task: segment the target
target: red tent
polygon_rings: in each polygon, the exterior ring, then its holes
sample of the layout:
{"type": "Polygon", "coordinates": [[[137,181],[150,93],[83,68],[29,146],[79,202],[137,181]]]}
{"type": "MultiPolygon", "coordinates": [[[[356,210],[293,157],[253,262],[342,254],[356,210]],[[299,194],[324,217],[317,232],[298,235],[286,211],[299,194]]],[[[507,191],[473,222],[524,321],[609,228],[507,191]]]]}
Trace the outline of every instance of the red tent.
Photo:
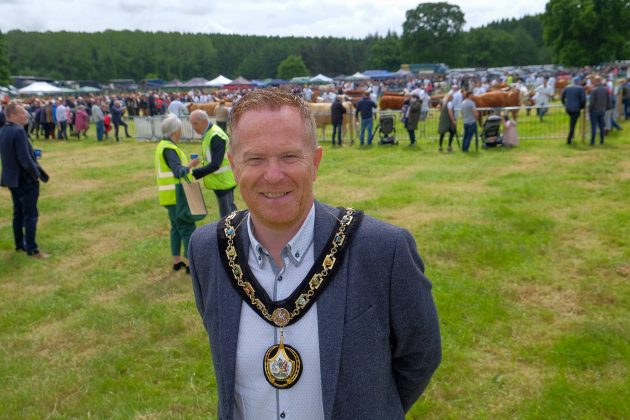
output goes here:
{"type": "Polygon", "coordinates": [[[256,85],[250,81],[241,76],[239,76],[230,83],[223,86],[225,90],[226,89],[230,89],[234,90],[239,89],[252,89],[256,88],[256,85]]]}

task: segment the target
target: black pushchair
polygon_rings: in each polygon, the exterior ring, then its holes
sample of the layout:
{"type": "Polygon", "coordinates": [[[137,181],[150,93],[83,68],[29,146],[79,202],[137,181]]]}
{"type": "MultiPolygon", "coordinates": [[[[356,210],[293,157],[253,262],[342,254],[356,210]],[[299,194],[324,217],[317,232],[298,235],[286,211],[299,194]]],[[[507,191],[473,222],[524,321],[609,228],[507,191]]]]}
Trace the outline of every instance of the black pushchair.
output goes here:
{"type": "Polygon", "coordinates": [[[483,148],[494,147],[503,144],[503,139],[500,133],[501,121],[501,117],[497,115],[490,115],[485,121],[482,129],[481,136],[483,143],[483,148]]]}
{"type": "Polygon", "coordinates": [[[372,135],[373,137],[376,132],[378,132],[380,139],[379,143],[384,145],[387,144],[394,145],[399,144],[395,137],[396,129],[394,123],[394,115],[381,115],[377,126],[372,135]]]}

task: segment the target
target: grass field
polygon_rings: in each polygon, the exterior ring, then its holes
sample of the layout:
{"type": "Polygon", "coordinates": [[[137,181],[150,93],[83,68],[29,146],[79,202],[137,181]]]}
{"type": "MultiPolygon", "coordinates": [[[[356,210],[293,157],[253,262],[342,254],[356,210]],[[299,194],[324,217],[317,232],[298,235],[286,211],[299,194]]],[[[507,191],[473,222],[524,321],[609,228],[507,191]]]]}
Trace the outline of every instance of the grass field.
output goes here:
{"type": "MultiPolygon", "coordinates": [[[[624,123],[625,132],[611,134],[603,147],[580,143],[568,148],[562,140],[524,141],[518,149],[438,154],[436,144],[422,139],[418,147],[333,148],[324,143],[324,155],[315,194],[329,204],[358,207],[370,214],[409,229],[415,237],[433,286],[443,335],[443,362],[422,399],[413,408],[408,418],[630,419],[630,123],[624,123]]],[[[167,213],[158,204],[152,165],[155,143],[98,143],[92,138],[79,142],[37,141],[35,146],[43,149],[42,164],[51,175],[51,182],[41,188],[38,240],[42,249],[54,256],[41,262],[13,252],[10,193],[3,188],[0,195],[0,418],[214,418],[217,398],[207,339],[196,310],[188,276],[170,271],[167,213]]],[[[206,193],[210,216],[204,224],[219,216],[213,193],[206,193]]],[[[187,143],[183,149],[192,153],[199,146],[187,143]]]]}

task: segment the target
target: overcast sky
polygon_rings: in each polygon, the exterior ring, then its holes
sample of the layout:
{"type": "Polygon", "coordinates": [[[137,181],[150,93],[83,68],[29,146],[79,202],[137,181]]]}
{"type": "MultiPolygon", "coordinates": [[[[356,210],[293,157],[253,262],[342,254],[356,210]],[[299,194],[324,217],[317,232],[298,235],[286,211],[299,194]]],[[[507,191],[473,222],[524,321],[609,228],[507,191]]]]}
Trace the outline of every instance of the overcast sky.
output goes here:
{"type": "MultiPolygon", "coordinates": [[[[156,0],[151,1],[127,0],[65,0],[0,0],[0,29],[4,32],[13,29],[29,31],[57,31],[61,30],[91,32],[109,29],[123,30],[166,31],[289,36],[327,36],[361,38],[376,32],[383,35],[390,29],[401,34],[406,11],[415,8],[420,2],[416,0],[217,0],[202,1],[156,0]]],[[[457,4],[464,13],[466,21],[465,28],[478,27],[493,20],[516,17],[543,12],[547,0],[448,0],[452,4],[457,4]]]]}

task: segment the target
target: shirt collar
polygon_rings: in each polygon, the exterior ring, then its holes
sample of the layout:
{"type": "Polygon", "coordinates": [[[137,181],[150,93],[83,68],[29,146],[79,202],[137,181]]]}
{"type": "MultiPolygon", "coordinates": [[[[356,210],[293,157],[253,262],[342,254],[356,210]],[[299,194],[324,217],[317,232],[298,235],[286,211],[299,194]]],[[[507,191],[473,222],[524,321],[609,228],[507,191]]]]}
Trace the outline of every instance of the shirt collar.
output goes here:
{"type": "MultiPolygon", "coordinates": [[[[315,205],[313,204],[309,213],[298,232],[294,236],[285,246],[281,252],[281,258],[288,257],[289,261],[296,267],[301,264],[307,252],[312,245],[314,240],[315,205]]],[[[250,252],[254,252],[257,262],[260,268],[264,268],[265,262],[269,256],[268,251],[259,242],[254,235],[251,217],[251,213],[248,213],[247,218],[249,239],[251,248],[250,252]]]]}

